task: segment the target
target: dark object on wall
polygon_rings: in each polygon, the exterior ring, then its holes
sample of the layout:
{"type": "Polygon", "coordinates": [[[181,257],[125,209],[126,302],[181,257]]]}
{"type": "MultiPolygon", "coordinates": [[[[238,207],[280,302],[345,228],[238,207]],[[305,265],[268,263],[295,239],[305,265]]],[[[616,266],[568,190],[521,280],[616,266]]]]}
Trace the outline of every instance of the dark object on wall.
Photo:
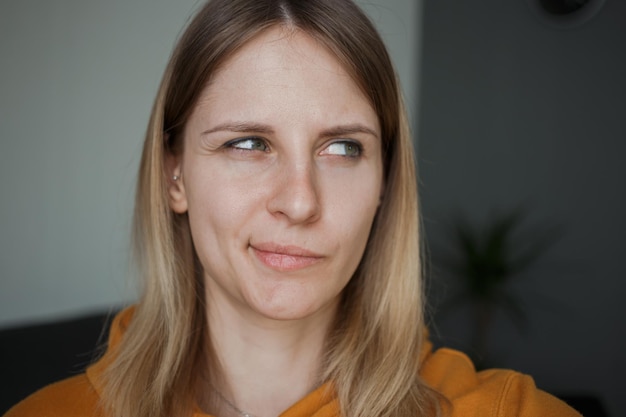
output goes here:
{"type": "Polygon", "coordinates": [[[566,15],[577,12],[583,8],[590,3],[590,0],[538,0],[544,10],[550,14],[557,15],[566,15]]]}
{"type": "Polygon", "coordinates": [[[66,320],[48,324],[33,325],[10,329],[0,330],[0,392],[0,415],[4,414],[9,408],[33,392],[51,383],[77,374],[83,371],[98,355],[98,346],[106,342],[112,313],[105,312],[86,316],[71,320],[66,320]]]}
{"type": "Polygon", "coordinates": [[[585,23],[595,16],[601,9],[606,0],[527,0],[527,2],[534,13],[541,21],[553,27],[565,29],[577,27],[585,23]]]}

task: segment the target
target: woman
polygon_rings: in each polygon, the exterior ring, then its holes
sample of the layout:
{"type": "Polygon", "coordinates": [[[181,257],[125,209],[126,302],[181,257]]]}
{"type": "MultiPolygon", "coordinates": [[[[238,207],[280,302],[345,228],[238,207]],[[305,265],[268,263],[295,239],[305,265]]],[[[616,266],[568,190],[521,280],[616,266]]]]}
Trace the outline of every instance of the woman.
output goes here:
{"type": "Polygon", "coordinates": [[[146,285],[138,305],[121,313],[113,324],[107,353],[83,375],[47,387],[15,407],[8,416],[44,415],[155,416],[215,415],[221,416],[369,416],[504,415],[577,415],[566,405],[535,388],[530,378],[504,370],[476,374],[464,355],[444,349],[432,353],[425,338],[420,277],[417,198],[411,142],[399,90],[388,55],[372,24],[350,0],[214,0],[201,9],[180,40],[167,68],[154,105],[142,155],[135,212],[135,246],[138,269],[146,285]]]}

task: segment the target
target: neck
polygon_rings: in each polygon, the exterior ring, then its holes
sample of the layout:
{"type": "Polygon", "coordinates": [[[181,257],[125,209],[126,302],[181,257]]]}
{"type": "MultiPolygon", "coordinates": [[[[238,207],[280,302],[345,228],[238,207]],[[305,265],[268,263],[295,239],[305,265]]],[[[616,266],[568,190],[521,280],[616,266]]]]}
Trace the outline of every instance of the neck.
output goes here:
{"type": "Polygon", "coordinates": [[[212,370],[210,380],[201,390],[204,394],[201,404],[210,411],[220,411],[221,415],[242,416],[246,413],[255,417],[273,417],[280,414],[319,385],[322,359],[327,334],[335,316],[336,306],[330,306],[310,317],[298,320],[275,320],[251,315],[231,303],[211,299],[207,306],[208,333],[214,357],[210,362],[217,365],[220,369],[212,370]],[[213,391],[213,396],[206,391],[213,391]]]}

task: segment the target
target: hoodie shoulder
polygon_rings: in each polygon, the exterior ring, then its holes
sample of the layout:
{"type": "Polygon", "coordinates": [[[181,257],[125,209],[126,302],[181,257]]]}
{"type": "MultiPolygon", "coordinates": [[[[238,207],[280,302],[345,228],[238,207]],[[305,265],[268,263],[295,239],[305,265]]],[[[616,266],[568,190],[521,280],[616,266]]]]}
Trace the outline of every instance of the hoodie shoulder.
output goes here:
{"type": "Polygon", "coordinates": [[[581,417],[580,414],[559,399],[537,388],[532,377],[511,370],[495,369],[486,370],[477,372],[469,358],[463,353],[451,349],[443,348],[427,354],[422,366],[421,376],[432,387],[448,399],[452,408],[451,417],[467,417],[471,416],[490,417],[534,417],[539,416],[562,417],[581,417]]]}

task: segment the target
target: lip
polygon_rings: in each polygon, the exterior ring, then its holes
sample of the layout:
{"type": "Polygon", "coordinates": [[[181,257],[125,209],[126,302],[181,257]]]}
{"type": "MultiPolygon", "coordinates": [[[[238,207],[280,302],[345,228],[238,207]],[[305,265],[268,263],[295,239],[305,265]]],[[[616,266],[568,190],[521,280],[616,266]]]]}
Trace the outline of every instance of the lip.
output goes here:
{"type": "Polygon", "coordinates": [[[282,245],[274,243],[260,243],[258,244],[251,244],[250,247],[259,261],[266,266],[277,271],[293,271],[309,267],[321,261],[325,257],[317,253],[301,247],[292,245],[282,245]]]}

